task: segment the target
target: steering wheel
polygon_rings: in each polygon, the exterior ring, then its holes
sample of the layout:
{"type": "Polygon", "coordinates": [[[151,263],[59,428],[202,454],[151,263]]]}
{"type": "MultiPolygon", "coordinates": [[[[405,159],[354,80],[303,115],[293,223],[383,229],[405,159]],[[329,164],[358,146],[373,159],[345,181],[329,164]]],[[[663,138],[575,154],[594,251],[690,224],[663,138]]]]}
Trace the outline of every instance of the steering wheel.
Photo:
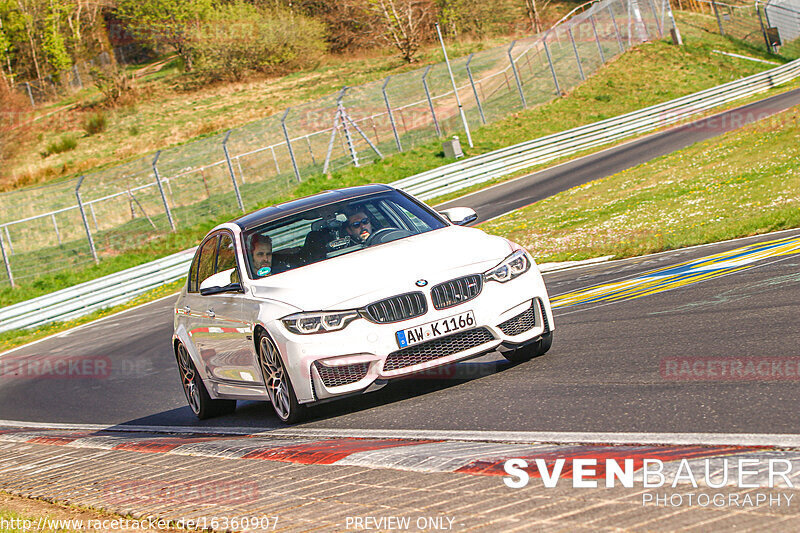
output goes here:
{"type": "Polygon", "coordinates": [[[398,228],[389,227],[380,229],[370,235],[364,243],[367,246],[371,246],[375,244],[379,244],[399,239],[413,235],[413,233],[407,230],[398,228]]]}

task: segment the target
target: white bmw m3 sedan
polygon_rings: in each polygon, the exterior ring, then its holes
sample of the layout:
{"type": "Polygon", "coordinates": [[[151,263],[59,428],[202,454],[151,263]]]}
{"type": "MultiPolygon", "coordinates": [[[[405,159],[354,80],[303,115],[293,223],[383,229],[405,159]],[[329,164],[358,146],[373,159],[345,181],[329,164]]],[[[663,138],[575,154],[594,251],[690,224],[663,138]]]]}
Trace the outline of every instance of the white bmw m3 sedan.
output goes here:
{"type": "Polygon", "coordinates": [[[310,404],[378,389],[392,379],[496,351],[517,363],[545,353],[551,347],[554,325],[550,303],[542,277],[530,255],[514,242],[465,226],[478,217],[470,208],[454,208],[439,213],[402,191],[383,185],[371,185],[326,192],[253,212],[212,229],[199,246],[175,308],[173,346],[185,394],[192,411],[201,419],[233,412],[237,400],[268,400],[281,420],[290,424],[301,419],[310,404]]]}

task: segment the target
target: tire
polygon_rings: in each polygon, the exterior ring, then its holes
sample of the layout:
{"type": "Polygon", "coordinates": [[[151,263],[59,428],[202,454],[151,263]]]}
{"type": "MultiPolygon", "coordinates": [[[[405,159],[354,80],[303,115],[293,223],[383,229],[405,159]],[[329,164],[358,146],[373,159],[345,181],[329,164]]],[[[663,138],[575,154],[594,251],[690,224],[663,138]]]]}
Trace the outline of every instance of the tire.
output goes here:
{"type": "Polygon", "coordinates": [[[176,354],[179,371],[181,376],[182,386],[190,408],[195,415],[201,420],[233,413],[236,408],[236,400],[212,399],[209,394],[187,350],[182,344],[178,344],[176,354]]]}
{"type": "Polygon", "coordinates": [[[515,350],[503,353],[502,355],[509,361],[513,363],[520,363],[528,361],[535,357],[545,354],[550,348],[552,344],[553,332],[551,331],[542,335],[538,341],[524,346],[515,350]]]}
{"type": "Polygon", "coordinates": [[[266,334],[262,333],[259,337],[258,344],[258,351],[259,363],[267,392],[275,412],[279,419],[289,425],[305,419],[307,408],[298,403],[293,387],[276,345],[266,334]]]}

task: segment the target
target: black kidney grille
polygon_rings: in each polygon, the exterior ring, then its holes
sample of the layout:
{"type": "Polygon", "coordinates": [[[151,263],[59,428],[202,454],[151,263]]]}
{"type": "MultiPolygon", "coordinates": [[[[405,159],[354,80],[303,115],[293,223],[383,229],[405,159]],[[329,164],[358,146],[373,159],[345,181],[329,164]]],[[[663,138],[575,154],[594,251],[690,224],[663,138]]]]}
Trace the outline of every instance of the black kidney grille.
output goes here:
{"type": "Polygon", "coordinates": [[[409,347],[390,353],[384,364],[384,371],[389,371],[407,367],[445,357],[476,347],[494,340],[494,337],[487,328],[481,327],[432,340],[409,347]]]}
{"type": "Polygon", "coordinates": [[[335,387],[357,382],[365,377],[369,367],[369,363],[359,363],[347,365],[330,367],[322,364],[318,361],[314,363],[324,384],[328,387],[335,387]]]}
{"type": "Polygon", "coordinates": [[[506,335],[512,336],[520,334],[531,329],[535,326],[535,312],[532,304],[531,306],[523,312],[505,321],[498,326],[501,331],[506,335]]]}
{"type": "Polygon", "coordinates": [[[427,311],[427,305],[425,297],[422,292],[413,292],[395,296],[369,304],[365,309],[368,320],[378,323],[388,323],[397,322],[424,315],[427,311]]]}
{"type": "Polygon", "coordinates": [[[431,296],[434,307],[438,310],[450,308],[475,298],[479,295],[482,289],[482,275],[470,275],[441,283],[431,288],[431,296]]]}

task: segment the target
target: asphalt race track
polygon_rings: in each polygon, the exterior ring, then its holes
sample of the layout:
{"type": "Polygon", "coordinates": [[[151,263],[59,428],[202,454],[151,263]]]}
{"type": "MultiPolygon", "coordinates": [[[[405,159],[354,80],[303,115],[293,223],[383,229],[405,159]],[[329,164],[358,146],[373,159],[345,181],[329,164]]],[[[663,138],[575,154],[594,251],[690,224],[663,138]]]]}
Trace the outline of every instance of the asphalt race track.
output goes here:
{"type": "MultiPolygon", "coordinates": [[[[800,338],[800,234],[799,230],[550,273],[544,276],[555,306],[556,329],[553,349],[543,357],[514,367],[496,354],[439,369],[422,378],[397,381],[375,393],[318,406],[306,426],[318,428],[640,432],[800,433],[797,386],[800,338]],[[753,244],[781,240],[767,247],[739,250],[753,244]],[[736,249],[735,255],[697,261],[736,249]],[[735,368],[737,379],[728,379],[735,368]]],[[[241,402],[235,415],[198,423],[186,405],[170,346],[173,296],[0,355],[0,419],[39,422],[148,425],[239,426],[268,429],[282,426],[267,403],[241,402]],[[84,365],[67,376],[41,376],[34,364],[46,364],[65,356],[84,365]]],[[[593,156],[469,196],[457,203],[475,206],[483,220],[575,185],[616,171],[697,141],[690,133],[721,133],[685,126],[602,152],[612,159],[603,164],[593,156]],[[568,177],[553,177],[563,171],[568,177]]],[[[763,101],[761,109],[775,110],[800,103],[800,90],[763,101]]]]}

